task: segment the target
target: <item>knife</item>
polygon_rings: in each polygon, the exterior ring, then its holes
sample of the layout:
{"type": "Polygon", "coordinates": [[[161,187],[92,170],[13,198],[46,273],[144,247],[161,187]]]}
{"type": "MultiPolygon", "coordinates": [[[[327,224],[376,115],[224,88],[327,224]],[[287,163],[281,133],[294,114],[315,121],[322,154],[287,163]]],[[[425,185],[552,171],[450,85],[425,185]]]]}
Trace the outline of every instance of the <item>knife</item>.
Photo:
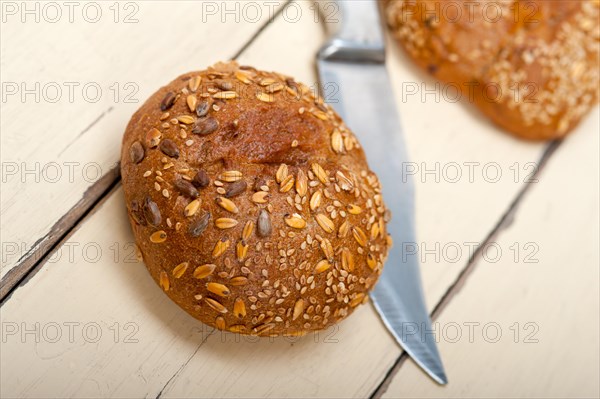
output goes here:
{"type": "Polygon", "coordinates": [[[370,296],[376,310],[386,327],[400,345],[424,371],[440,384],[446,384],[447,380],[433,333],[421,286],[418,258],[415,253],[416,244],[414,208],[414,184],[412,179],[401,179],[403,163],[408,161],[406,147],[402,134],[391,84],[385,67],[385,44],[376,0],[341,0],[327,2],[326,25],[335,29],[332,37],[317,53],[317,64],[323,98],[339,113],[349,127],[357,136],[366,154],[371,168],[378,176],[381,182],[384,199],[392,214],[392,220],[387,226],[394,243],[389,252],[387,261],[379,280],[370,296]]]}

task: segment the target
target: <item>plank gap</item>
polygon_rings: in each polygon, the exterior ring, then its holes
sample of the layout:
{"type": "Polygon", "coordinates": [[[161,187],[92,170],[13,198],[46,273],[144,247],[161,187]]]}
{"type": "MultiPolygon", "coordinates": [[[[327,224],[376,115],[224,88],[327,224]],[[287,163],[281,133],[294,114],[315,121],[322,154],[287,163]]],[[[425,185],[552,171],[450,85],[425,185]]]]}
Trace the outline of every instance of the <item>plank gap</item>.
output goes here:
{"type": "Polygon", "coordinates": [[[188,358],[179,368],[167,381],[157,394],[156,399],[160,399],[163,393],[171,383],[189,363],[194,357],[202,346],[206,343],[209,337],[215,333],[216,329],[213,328],[211,332],[203,339],[192,354],[188,358]]]}
{"type": "Polygon", "coordinates": [[[259,28],[256,32],[235,54],[231,59],[236,61],[247,49],[263,32],[272,22],[278,18],[281,14],[290,4],[294,0],[287,0],[282,7],[281,7],[259,28]]]}
{"type": "MultiPolygon", "coordinates": [[[[430,315],[432,320],[436,320],[450,302],[462,288],[466,283],[469,276],[473,271],[477,264],[476,260],[485,246],[494,239],[506,228],[512,224],[519,205],[531,187],[532,183],[537,180],[548,161],[564,140],[554,140],[547,146],[538,162],[538,167],[532,176],[530,181],[525,183],[503,214],[482,243],[473,253],[466,264],[446,291],[437,303],[430,315]]],[[[370,399],[380,399],[387,390],[394,377],[405,362],[410,357],[403,351],[379,384],[370,396],[370,399]]]]}
{"type": "Polygon", "coordinates": [[[30,278],[35,270],[41,267],[49,255],[68,237],[74,232],[76,227],[86,219],[103,200],[120,182],[120,165],[118,164],[104,176],[86,190],[81,200],[57,221],[46,235],[39,239],[31,249],[15,267],[10,270],[0,282],[0,307],[9,299],[11,294],[19,287],[24,285],[30,278]]]}

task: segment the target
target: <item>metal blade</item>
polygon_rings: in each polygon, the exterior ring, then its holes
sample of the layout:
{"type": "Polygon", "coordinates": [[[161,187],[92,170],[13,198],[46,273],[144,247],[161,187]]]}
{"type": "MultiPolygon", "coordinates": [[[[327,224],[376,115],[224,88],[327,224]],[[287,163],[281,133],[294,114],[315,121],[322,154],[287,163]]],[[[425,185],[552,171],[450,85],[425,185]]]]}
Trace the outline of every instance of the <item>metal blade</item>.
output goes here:
{"type": "Polygon", "coordinates": [[[387,225],[394,242],[381,276],[371,295],[375,308],[386,326],[403,349],[438,383],[446,384],[447,380],[437,348],[422,290],[416,246],[414,210],[414,185],[412,179],[403,179],[402,166],[408,160],[393,94],[385,65],[377,63],[358,63],[323,60],[317,60],[324,98],[341,116],[349,127],[357,136],[366,154],[371,168],[381,180],[384,199],[392,214],[392,221],[387,225]],[[410,251],[403,250],[410,247],[410,251]]]}

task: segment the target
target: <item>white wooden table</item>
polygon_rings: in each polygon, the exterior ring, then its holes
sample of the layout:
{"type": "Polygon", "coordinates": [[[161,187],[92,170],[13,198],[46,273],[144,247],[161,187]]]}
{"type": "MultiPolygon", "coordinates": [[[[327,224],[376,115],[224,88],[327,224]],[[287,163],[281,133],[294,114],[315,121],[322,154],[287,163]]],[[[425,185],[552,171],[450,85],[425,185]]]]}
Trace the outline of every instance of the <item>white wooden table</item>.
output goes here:
{"type": "Polygon", "coordinates": [[[155,285],[135,254],[117,169],[121,137],[130,116],[147,96],[178,74],[230,58],[265,69],[281,71],[316,86],[314,54],[326,37],[310,1],[270,2],[155,1],[76,3],[72,10],[64,3],[2,1],[1,60],[2,101],[1,105],[2,217],[0,396],[5,397],[505,397],[599,397],[599,121],[598,108],[562,143],[527,143],[513,139],[494,128],[463,103],[430,94],[407,95],[407,84],[430,87],[436,83],[413,67],[393,42],[389,42],[388,66],[416,175],[418,228],[424,288],[450,382],[445,388],[432,383],[400,350],[368,304],[334,329],[301,339],[258,339],[217,332],[197,322],[171,302],[155,285]]]}

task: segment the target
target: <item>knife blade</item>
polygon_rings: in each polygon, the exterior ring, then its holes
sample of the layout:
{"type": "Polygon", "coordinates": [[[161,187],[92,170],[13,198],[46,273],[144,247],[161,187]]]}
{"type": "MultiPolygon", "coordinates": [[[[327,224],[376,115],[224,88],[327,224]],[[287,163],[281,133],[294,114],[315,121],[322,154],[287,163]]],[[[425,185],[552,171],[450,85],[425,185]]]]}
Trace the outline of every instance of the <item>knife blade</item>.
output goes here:
{"type": "Polygon", "coordinates": [[[447,379],[437,347],[422,290],[418,258],[415,253],[416,245],[414,209],[414,183],[409,176],[401,180],[403,163],[409,161],[397,112],[397,108],[385,64],[385,44],[376,0],[362,0],[344,1],[334,2],[337,12],[327,14],[338,21],[325,21],[329,25],[335,24],[336,32],[317,54],[317,64],[323,97],[340,115],[349,127],[357,136],[366,154],[371,168],[378,176],[382,185],[383,197],[392,214],[392,219],[388,224],[388,230],[394,242],[379,280],[371,294],[371,299],[378,314],[387,328],[399,344],[427,374],[440,384],[447,384],[447,379]]]}

